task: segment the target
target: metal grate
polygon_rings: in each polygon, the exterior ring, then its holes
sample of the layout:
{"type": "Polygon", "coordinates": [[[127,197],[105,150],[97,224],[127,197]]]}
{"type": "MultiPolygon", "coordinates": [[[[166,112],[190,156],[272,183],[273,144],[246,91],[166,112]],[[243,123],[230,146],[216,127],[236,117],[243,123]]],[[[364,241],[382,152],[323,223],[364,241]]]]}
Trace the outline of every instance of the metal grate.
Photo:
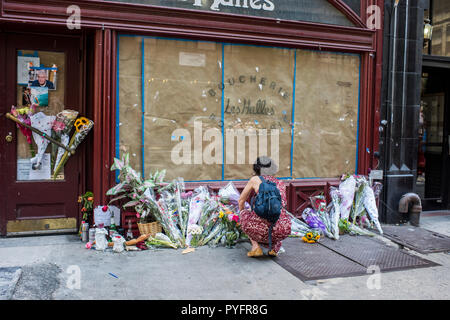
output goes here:
{"type": "Polygon", "coordinates": [[[373,238],[362,236],[356,236],[344,235],[338,240],[324,239],[320,244],[331,250],[367,268],[371,266],[378,266],[381,271],[387,271],[404,270],[413,268],[428,267],[438,265],[433,262],[426,260],[414,255],[410,254],[405,251],[387,245],[381,241],[373,238]]]}
{"type": "Polygon", "coordinates": [[[450,251],[450,237],[418,227],[408,226],[383,226],[383,232],[385,237],[399,244],[416,251],[425,254],[430,253],[450,251]]]}
{"type": "Polygon", "coordinates": [[[369,237],[344,235],[338,241],[325,238],[319,243],[313,244],[306,244],[298,238],[288,238],[283,241],[283,246],[286,252],[278,256],[274,261],[282,267],[303,281],[332,278],[366,275],[370,266],[378,266],[381,271],[392,271],[426,267],[439,266],[435,262],[429,261],[408,253],[403,250],[391,247],[380,241],[369,237]]]}
{"type": "Polygon", "coordinates": [[[298,238],[288,238],[283,241],[283,248],[287,251],[279,255],[274,261],[298,278],[304,281],[340,277],[346,277],[366,274],[366,268],[334,252],[319,244],[307,244],[298,238]]]}

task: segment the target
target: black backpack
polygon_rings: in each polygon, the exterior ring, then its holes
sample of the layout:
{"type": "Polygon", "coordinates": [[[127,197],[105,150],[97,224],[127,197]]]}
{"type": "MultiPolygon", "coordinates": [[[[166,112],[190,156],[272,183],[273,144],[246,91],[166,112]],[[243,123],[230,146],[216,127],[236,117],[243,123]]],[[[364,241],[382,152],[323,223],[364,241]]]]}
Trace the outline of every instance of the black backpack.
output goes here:
{"type": "Polygon", "coordinates": [[[271,223],[271,225],[269,228],[269,243],[270,251],[272,248],[272,231],[273,227],[279,219],[281,212],[282,204],[281,199],[281,195],[279,190],[274,182],[266,180],[261,176],[260,177],[262,183],[260,184],[258,193],[252,200],[252,210],[261,218],[265,219],[271,223]]]}

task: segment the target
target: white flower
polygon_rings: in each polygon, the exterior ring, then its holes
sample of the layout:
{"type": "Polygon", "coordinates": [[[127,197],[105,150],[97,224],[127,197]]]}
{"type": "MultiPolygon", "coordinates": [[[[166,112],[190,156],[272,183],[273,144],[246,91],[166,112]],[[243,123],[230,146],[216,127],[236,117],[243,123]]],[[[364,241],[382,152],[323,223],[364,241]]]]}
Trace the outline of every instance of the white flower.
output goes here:
{"type": "Polygon", "coordinates": [[[189,234],[194,235],[199,235],[203,233],[203,227],[200,226],[196,224],[192,224],[194,225],[189,225],[187,230],[189,234]]]}

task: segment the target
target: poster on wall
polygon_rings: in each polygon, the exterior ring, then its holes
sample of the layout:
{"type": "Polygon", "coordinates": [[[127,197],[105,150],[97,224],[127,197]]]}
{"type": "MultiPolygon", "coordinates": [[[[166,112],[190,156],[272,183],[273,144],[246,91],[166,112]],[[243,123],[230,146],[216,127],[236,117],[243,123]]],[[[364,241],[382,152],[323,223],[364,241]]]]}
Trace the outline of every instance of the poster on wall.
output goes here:
{"type": "Polygon", "coordinates": [[[17,159],[17,181],[40,180],[50,180],[50,153],[45,153],[42,159],[42,164],[40,169],[33,170],[32,168],[30,159],[17,159]]]}
{"type": "Polygon", "coordinates": [[[40,66],[40,58],[37,56],[28,56],[18,55],[17,60],[17,84],[20,85],[28,85],[30,75],[31,67],[36,66],[40,66]]]}
{"type": "Polygon", "coordinates": [[[40,66],[41,67],[32,66],[30,67],[28,83],[29,87],[45,87],[49,90],[56,90],[57,84],[57,74],[58,68],[54,63],[51,68],[40,66]]]}
{"type": "Polygon", "coordinates": [[[50,90],[46,87],[30,87],[30,98],[31,104],[35,104],[40,107],[47,107],[48,105],[48,90],[50,90]]]}

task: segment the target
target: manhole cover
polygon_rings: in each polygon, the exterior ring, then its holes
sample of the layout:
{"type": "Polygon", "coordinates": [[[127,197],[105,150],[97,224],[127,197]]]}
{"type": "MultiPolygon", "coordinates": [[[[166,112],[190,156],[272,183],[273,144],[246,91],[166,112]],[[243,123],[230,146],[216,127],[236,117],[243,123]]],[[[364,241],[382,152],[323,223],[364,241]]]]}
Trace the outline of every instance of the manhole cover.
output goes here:
{"type": "Polygon", "coordinates": [[[283,241],[283,246],[285,253],[279,255],[274,261],[298,278],[304,281],[330,278],[356,276],[367,274],[366,268],[334,252],[319,244],[309,244],[305,243],[299,238],[288,238],[283,241]]]}
{"type": "Polygon", "coordinates": [[[384,236],[389,239],[399,244],[416,251],[425,254],[439,252],[446,252],[450,251],[450,237],[418,227],[406,226],[383,226],[384,236]]]}
{"type": "Polygon", "coordinates": [[[376,239],[364,236],[356,236],[344,235],[338,241],[324,238],[321,244],[331,250],[367,268],[371,266],[378,266],[381,271],[387,271],[404,270],[414,268],[437,266],[437,264],[408,253],[403,250],[391,247],[376,239]]]}

